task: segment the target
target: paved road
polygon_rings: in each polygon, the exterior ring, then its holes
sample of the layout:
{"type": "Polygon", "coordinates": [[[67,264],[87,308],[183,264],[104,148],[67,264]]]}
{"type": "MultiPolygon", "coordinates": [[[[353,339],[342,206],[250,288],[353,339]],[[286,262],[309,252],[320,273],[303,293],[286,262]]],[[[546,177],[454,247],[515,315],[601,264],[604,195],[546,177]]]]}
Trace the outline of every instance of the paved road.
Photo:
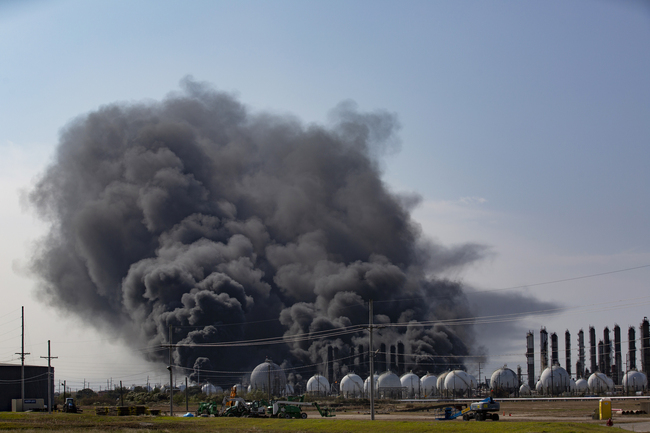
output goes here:
{"type": "Polygon", "coordinates": [[[650,421],[645,421],[645,422],[623,423],[616,425],[616,424],[613,426],[617,426],[620,428],[628,431],[641,432],[650,432],[650,421]]]}

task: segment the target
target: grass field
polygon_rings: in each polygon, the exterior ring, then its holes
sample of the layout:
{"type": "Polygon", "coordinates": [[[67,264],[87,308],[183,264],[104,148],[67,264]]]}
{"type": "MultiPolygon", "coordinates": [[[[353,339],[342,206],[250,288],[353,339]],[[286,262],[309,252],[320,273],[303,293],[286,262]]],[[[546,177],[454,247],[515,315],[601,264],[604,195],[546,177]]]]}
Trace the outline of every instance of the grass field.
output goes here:
{"type": "Polygon", "coordinates": [[[289,432],[358,433],[437,432],[578,432],[612,431],[601,425],[585,423],[551,422],[473,422],[451,421],[406,421],[330,419],[287,420],[281,419],[207,418],[155,417],[122,417],[98,416],[90,413],[74,414],[11,413],[0,413],[0,431],[41,432],[101,432],[180,432],[184,433],[203,432],[289,432]]]}

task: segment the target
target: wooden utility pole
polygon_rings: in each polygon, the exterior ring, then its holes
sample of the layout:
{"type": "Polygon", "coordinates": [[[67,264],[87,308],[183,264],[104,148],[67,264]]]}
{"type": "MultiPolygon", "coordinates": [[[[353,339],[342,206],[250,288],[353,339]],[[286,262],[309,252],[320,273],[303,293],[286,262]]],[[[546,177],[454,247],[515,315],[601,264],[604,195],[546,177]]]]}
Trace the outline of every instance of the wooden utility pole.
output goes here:
{"type": "Polygon", "coordinates": [[[25,390],[24,363],[25,359],[25,355],[29,355],[31,353],[24,353],[24,349],[25,327],[24,324],[24,305],[21,309],[22,326],[21,341],[21,353],[15,353],[21,355],[21,411],[24,410],[25,390]]]}
{"type": "Polygon", "coordinates": [[[41,356],[40,358],[47,358],[48,360],[48,413],[50,413],[51,415],[52,409],[51,411],[52,403],[52,386],[51,363],[51,359],[56,359],[59,357],[53,357],[51,356],[50,345],[50,340],[48,340],[48,356],[46,357],[41,356]]]}
{"type": "Polygon", "coordinates": [[[169,329],[169,367],[168,367],[170,374],[170,416],[173,416],[173,383],[172,354],[173,345],[172,340],[172,327],[170,324],[169,329]]]}
{"type": "Polygon", "coordinates": [[[373,330],[373,301],[371,298],[369,301],[369,344],[370,366],[370,387],[369,385],[370,393],[370,398],[371,420],[375,420],[374,397],[375,390],[374,381],[374,363],[373,330]]]}

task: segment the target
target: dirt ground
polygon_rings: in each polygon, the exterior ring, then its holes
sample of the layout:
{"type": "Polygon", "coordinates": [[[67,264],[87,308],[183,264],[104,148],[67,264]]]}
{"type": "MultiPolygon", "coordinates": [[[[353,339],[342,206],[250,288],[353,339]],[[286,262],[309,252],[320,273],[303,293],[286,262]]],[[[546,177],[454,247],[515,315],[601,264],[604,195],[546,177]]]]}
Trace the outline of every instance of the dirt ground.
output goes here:
{"type": "MultiPolygon", "coordinates": [[[[537,421],[544,422],[555,421],[589,423],[603,423],[603,421],[591,419],[599,404],[598,400],[557,400],[547,401],[530,399],[526,401],[501,401],[500,422],[537,421]]],[[[432,407],[435,403],[399,403],[389,404],[378,402],[376,406],[375,419],[398,420],[435,420],[436,412],[432,407]]],[[[642,430],[636,429],[636,431],[650,431],[650,414],[622,414],[622,412],[639,411],[641,407],[641,400],[629,399],[631,400],[612,400],[613,420],[615,424],[640,423],[648,423],[648,430],[642,430]]],[[[336,414],[336,419],[369,419],[370,415],[368,406],[337,407],[336,414]]],[[[308,413],[309,418],[321,418],[313,406],[302,409],[308,413]]],[[[187,412],[184,405],[179,407],[174,406],[174,414],[180,416],[187,412]]],[[[160,405],[161,414],[168,414],[169,405],[160,405]]],[[[190,405],[190,412],[194,412],[197,408],[190,405]]]]}
{"type": "MultiPolygon", "coordinates": [[[[603,424],[604,421],[592,419],[595,410],[598,406],[598,400],[581,401],[571,400],[541,401],[531,400],[522,402],[501,401],[501,408],[499,412],[500,422],[516,422],[527,421],[548,422],[556,421],[603,424]]],[[[426,407],[432,405],[415,403],[408,406],[409,412],[404,412],[407,408],[407,404],[401,404],[386,406],[379,405],[376,411],[375,419],[398,420],[434,420],[436,415],[434,410],[409,411],[419,406],[426,407]]],[[[650,431],[650,414],[623,415],[622,411],[640,411],[640,402],[636,400],[612,400],[613,422],[618,425],[632,423],[648,423],[647,429],[636,428],[635,431],[650,431]]],[[[337,412],[337,419],[368,419],[370,415],[367,408],[347,409],[340,408],[337,412]]],[[[317,413],[309,411],[309,416],[318,416],[317,413]]],[[[461,418],[456,419],[461,422],[461,418]]]]}

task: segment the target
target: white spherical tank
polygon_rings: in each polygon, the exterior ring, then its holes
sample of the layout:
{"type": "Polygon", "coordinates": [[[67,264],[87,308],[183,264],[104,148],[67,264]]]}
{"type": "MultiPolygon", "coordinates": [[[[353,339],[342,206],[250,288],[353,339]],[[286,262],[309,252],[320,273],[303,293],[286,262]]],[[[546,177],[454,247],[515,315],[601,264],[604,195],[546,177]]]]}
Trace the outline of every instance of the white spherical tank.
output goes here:
{"type": "Polygon", "coordinates": [[[504,390],[508,392],[512,392],[516,391],[519,387],[519,382],[516,373],[512,370],[504,366],[493,373],[491,377],[490,384],[492,390],[504,390]]]}
{"type": "Polygon", "coordinates": [[[608,392],[613,390],[613,383],[604,373],[596,372],[589,377],[588,382],[589,391],[596,394],[608,392]]]}
{"type": "Polygon", "coordinates": [[[401,386],[405,388],[403,393],[405,398],[420,398],[421,394],[421,383],[420,379],[417,375],[411,372],[405,374],[400,378],[401,386]]]}
{"type": "Polygon", "coordinates": [[[390,371],[387,371],[379,376],[377,383],[377,389],[380,397],[385,398],[400,398],[402,395],[402,385],[400,380],[398,376],[394,373],[390,371]]]}
{"type": "MultiPolygon", "coordinates": [[[[368,377],[364,382],[364,395],[369,397],[370,393],[370,377],[368,377]]],[[[380,375],[374,374],[374,383],[375,395],[377,395],[377,383],[379,376],[380,375]]]]}
{"type": "Polygon", "coordinates": [[[644,391],[647,387],[647,378],[645,374],[641,372],[634,370],[630,370],[624,375],[622,384],[624,392],[633,392],[644,391]]]}
{"type": "Polygon", "coordinates": [[[437,394],[437,383],[438,379],[435,375],[427,373],[426,375],[421,378],[421,390],[424,398],[429,398],[437,394]]]}
{"type": "Polygon", "coordinates": [[[446,376],[451,372],[449,371],[442,373],[437,379],[436,385],[438,392],[442,391],[445,389],[444,385],[446,376]]]}
{"type": "Polygon", "coordinates": [[[542,389],[542,384],[541,380],[538,380],[536,383],[535,389],[538,394],[542,394],[543,388],[542,389]]]}
{"type": "Polygon", "coordinates": [[[268,393],[270,383],[270,392],[275,395],[281,395],[285,392],[287,380],[284,371],[276,364],[269,360],[268,360],[263,363],[258,365],[251,374],[250,380],[251,390],[261,390],[268,393]]]}
{"type": "Polygon", "coordinates": [[[531,395],[531,390],[528,384],[527,383],[523,383],[519,389],[519,394],[522,396],[527,396],[531,395]]]}
{"type": "Polygon", "coordinates": [[[588,390],[588,382],[584,378],[580,378],[575,382],[576,392],[576,393],[581,394],[585,394],[588,390]]]}
{"type": "Polygon", "coordinates": [[[444,389],[451,392],[458,393],[463,393],[469,391],[472,387],[474,381],[473,377],[464,371],[460,370],[455,370],[446,375],[444,382],[444,389]]]}
{"type": "Polygon", "coordinates": [[[316,374],[309,379],[307,383],[307,392],[322,395],[328,395],[330,391],[330,385],[328,380],[323,376],[319,374],[316,374]]]}
{"type": "Polygon", "coordinates": [[[221,387],[213,385],[209,383],[203,385],[201,389],[203,393],[208,394],[206,395],[218,394],[223,392],[223,390],[221,387]]]}
{"type": "Polygon", "coordinates": [[[570,377],[566,370],[558,365],[554,365],[554,366],[546,368],[542,373],[540,377],[541,386],[543,394],[552,395],[556,395],[571,391],[570,390],[570,377]]]}
{"type": "Polygon", "coordinates": [[[401,388],[402,386],[401,382],[398,376],[394,373],[387,371],[380,375],[378,379],[378,389],[395,388],[401,388]]]}
{"type": "Polygon", "coordinates": [[[363,389],[364,383],[360,376],[356,374],[352,373],[348,373],[340,382],[340,392],[343,396],[348,398],[353,397],[351,398],[361,397],[363,394],[363,389]]]}

